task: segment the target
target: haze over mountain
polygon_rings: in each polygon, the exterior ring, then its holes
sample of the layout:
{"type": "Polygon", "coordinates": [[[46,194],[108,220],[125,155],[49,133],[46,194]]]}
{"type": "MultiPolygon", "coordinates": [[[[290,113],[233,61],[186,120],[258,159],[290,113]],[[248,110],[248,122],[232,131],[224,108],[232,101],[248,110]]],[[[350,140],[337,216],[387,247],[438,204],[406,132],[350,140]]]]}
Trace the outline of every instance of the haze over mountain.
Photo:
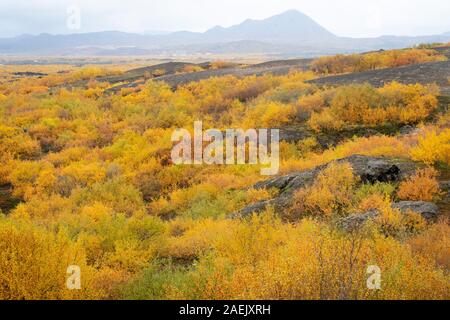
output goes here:
{"type": "Polygon", "coordinates": [[[294,10],[290,10],[282,14],[274,16],[264,20],[247,20],[240,24],[229,28],[215,27],[207,31],[203,36],[212,39],[219,39],[222,41],[253,40],[276,42],[284,42],[288,43],[293,41],[297,43],[301,41],[325,41],[336,38],[336,36],[321,26],[309,17],[300,12],[294,10]]]}
{"type": "Polygon", "coordinates": [[[61,35],[40,34],[36,36],[24,35],[13,38],[0,38],[0,54],[23,55],[144,55],[198,54],[217,53],[247,53],[274,54],[282,56],[309,56],[321,54],[345,53],[371,50],[399,48],[426,42],[445,42],[450,41],[450,33],[440,35],[415,37],[383,36],[385,37],[359,39],[338,37],[301,12],[292,10],[263,20],[247,20],[237,25],[227,28],[217,26],[203,33],[182,31],[173,33],[151,34],[138,34],[115,31],[109,31],[92,33],[61,35]]]}

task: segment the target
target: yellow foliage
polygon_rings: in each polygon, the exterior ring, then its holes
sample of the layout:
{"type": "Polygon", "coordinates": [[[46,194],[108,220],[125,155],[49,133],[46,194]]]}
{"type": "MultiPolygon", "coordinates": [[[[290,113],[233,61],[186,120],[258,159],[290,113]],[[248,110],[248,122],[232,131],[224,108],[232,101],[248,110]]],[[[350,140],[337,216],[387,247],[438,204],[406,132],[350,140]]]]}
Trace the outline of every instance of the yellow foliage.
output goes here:
{"type": "Polygon", "coordinates": [[[233,66],[234,66],[234,64],[229,62],[225,61],[218,60],[211,63],[211,67],[209,67],[213,70],[229,68],[233,66]]]}
{"type": "Polygon", "coordinates": [[[27,222],[14,223],[0,218],[0,280],[1,286],[0,299],[24,300],[41,299],[49,300],[60,299],[93,299],[102,297],[101,293],[94,288],[95,270],[88,266],[85,261],[85,256],[83,248],[77,244],[70,241],[66,234],[62,232],[55,234],[50,233],[32,226],[27,222]],[[81,290],[69,290],[66,285],[67,277],[68,279],[67,268],[75,264],[81,268],[81,290]]]}
{"type": "Polygon", "coordinates": [[[15,168],[11,172],[8,179],[14,187],[14,194],[18,197],[29,199],[34,194],[38,192],[42,192],[53,184],[55,179],[52,173],[52,167],[47,163],[43,163],[28,161],[24,161],[16,164],[15,168]]]}
{"type": "MultiPolygon", "coordinates": [[[[0,218],[0,299],[92,299],[96,298],[223,299],[449,299],[448,256],[448,224],[428,226],[420,215],[412,212],[402,213],[390,207],[395,185],[360,185],[349,164],[336,160],[356,154],[400,158],[413,158],[429,164],[449,163],[448,115],[437,115],[435,124],[421,129],[423,135],[351,137],[346,132],[362,132],[361,126],[381,126],[378,130],[426,121],[436,113],[438,89],[434,86],[387,84],[379,89],[364,85],[324,88],[305,82],[315,77],[312,72],[293,72],[285,76],[218,77],[182,85],[175,90],[163,82],[149,81],[144,85],[115,94],[102,94],[111,84],[94,80],[98,76],[119,74],[128,67],[5,66],[8,72],[34,70],[50,74],[40,79],[23,78],[11,83],[0,74],[0,108],[0,206],[10,202],[17,206],[0,218]],[[263,179],[258,166],[174,166],[171,161],[172,135],[175,128],[191,128],[194,120],[203,120],[204,128],[288,128],[305,134],[298,143],[284,141],[280,143],[282,174],[323,166],[314,181],[297,193],[294,207],[279,213],[272,209],[242,220],[227,219],[230,214],[255,203],[274,198],[280,190],[256,190],[250,187],[263,179]],[[380,211],[380,217],[359,232],[349,233],[336,229],[333,222],[342,216],[373,209],[380,211]],[[66,269],[72,263],[82,268],[82,291],[69,291],[65,289],[66,269]],[[367,290],[367,272],[368,265],[378,265],[382,270],[382,291],[367,290]],[[343,130],[342,135],[324,131],[313,136],[307,126],[307,121],[316,131],[343,130]],[[77,87],[80,82],[87,83],[87,88],[77,87]],[[57,89],[71,83],[71,89],[57,89]]],[[[425,58],[438,59],[437,54],[420,51],[331,58],[328,72],[346,72],[351,68],[376,68],[387,65],[409,63],[425,58]]],[[[437,186],[432,174],[419,174],[400,184],[399,193],[415,199],[429,199],[437,186]]],[[[216,63],[211,68],[228,67],[232,64],[216,63]]],[[[163,75],[161,70],[144,78],[163,75]]],[[[199,71],[188,67],[184,72],[199,71]]]]}
{"type": "Polygon", "coordinates": [[[426,201],[430,202],[436,199],[436,197],[440,195],[441,191],[440,190],[439,183],[436,178],[437,178],[438,173],[435,169],[431,168],[427,168],[416,171],[415,175],[410,177],[405,181],[400,184],[397,194],[398,197],[403,200],[418,201],[426,201]]]}
{"type": "Polygon", "coordinates": [[[409,234],[419,233],[425,229],[427,224],[424,218],[419,214],[415,212],[411,211],[403,213],[398,209],[392,208],[389,197],[387,198],[384,203],[385,204],[376,209],[381,213],[376,219],[376,224],[382,233],[387,236],[398,237],[403,237],[409,234]]]}
{"type": "Polygon", "coordinates": [[[386,199],[384,196],[378,193],[374,193],[361,200],[357,208],[358,213],[359,212],[367,212],[371,210],[378,209],[382,208],[385,205],[386,199]]]}
{"type": "Polygon", "coordinates": [[[346,86],[336,89],[335,93],[328,107],[319,112],[312,115],[309,121],[310,127],[316,131],[325,130],[337,130],[342,128],[346,125],[364,125],[375,126],[388,123],[397,124],[415,124],[426,119],[438,106],[438,101],[436,97],[439,93],[439,89],[435,86],[423,86],[419,84],[413,85],[404,85],[396,82],[392,82],[379,89],[375,89],[369,85],[352,85],[346,86]]]}
{"type": "Polygon", "coordinates": [[[76,184],[80,186],[89,186],[101,181],[106,178],[106,172],[105,168],[101,165],[97,163],[91,163],[75,162],[65,167],[61,171],[61,175],[71,180],[76,184]]]}
{"type": "Polygon", "coordinates": [[[215,245],[216,249],[214,253],[201,259],[196,270],[190,278],[195,284],[194,288],[176,295],[180,298],[215,299],[284,299],[289,300],[312,299],[448,299],[448,276],[434,267],[431,261],[415,256],[407,246],[403,246],[393,239],[376,235],[370,240],[359,234],[342,235],[319,224],[305,220],[296,225],[283,224],[266,214],[259,217],[255,216],[249,221],[231,228],[230,234],[221,238],[215,245]],[[371,265],[378,265],[382,271],[382,290],[376,291],[367,289],[367,268],[371,265]]]}
{"type": "Polygon", "coordinates": [[[319,113],[314,113],[312,114],[310,120],[309,118],[308,124],[312,129],[316,131],[327,130],[337,130],[341,129],[344,125],[344,123],[342,120],[336,119],[331,110],[332,109],[327,109],[319,113]]]}
{"type": "Polygon", "coordinates": [[[353,204],[353,193],[358,180],[353,174],[353,170],[349,163],[340,164],[336,163],[332,163],[320,173],[311,187],[308,187],[297,192],[294,197],[295,204],[291,211],[293,215],[300,216],[306,213],[321,216],[330,216],[334,214],[343,215],[348,214],[349,210],[353,204]]]}
{"type": "Polygon", "coordinates": [[[298,103],[300,111],[303,112],[309,113],[321,111],[325,106],[325,102],[323,97],[321,94],[315,93],[315,94],[303,96],[299,98],[298,103]]]}
{"type": "Polygon", "coordinates": [[[317,59],[312,62],[311,67],[316,73],[323,74],[335,74],[355,72],[359,72],[369,70],[398,67],[412,64],[446,60],[445,56],[438,53],[437,51],[428,49],[406,49],[404,50],[397,50],[383,51],[358,55],[357,54],[349,55],[339,55],[328,57],[322,57],[317,59]]]}
{"type": "Polygon", "coordinates": [[[0,124],[0,158],[2,158],[8,154],[14,157],[25,159],[33,158],[39,155],[41,150],[38,142],[27,135],[23,133],[23,131],[16,127],[12,127],[0,124]]]}
{"type": "Polygon", "coordinates": [[[428,165],[432,165],[440,163],[450,165],[450,129],[445,129],[440,132],[436,128],[425,129],[427,130],[418,138],[418,145],[411,150],[411,155],[414,160],[420,161],[428,165]]]}
{"type": "Polygon", "coordinates": [[[411,245],[413,251],[431,259],[438,265],[444,267],[446,271],[450,269],[450,240],[448,236],[450,228],[448,221],[443,220],[432,226],[427,230],[408,241],[408,244],[411,245]]]}
{"type": "Polygon", "coordinates": [[[279,104],[274,103],[270,103],[266,108],[261,118],[261,125],[265,128],[276,128],[282,126],[286,124],[290,121],[290,117],[294,115],[294,110],[292,106],[287,106],[279,104]]]}
{"type": "Polygon", "coordinates": [[[154,71],[153,70],[152,74],[154,77],[158,77],[162,76],[166,74],[166,70],[162,69],[158,69],[154,71]]]}
{"type": "Polygon", "coordinates": [[[209,219],[194,221],[179,221],[171,223],[169,230],[171,236],[163,247],[159,249],[159,254],[163,257],[168,257],[183,261],[192,261],[197,259],[202,255],[213,249],[214,243],[231,232],[231,228],[237,223],[225,220],[219,221],[214,221],[209,219]]]}
{"type": "Polygon", "coordinates": [[[188,73],[199,72],[203,71],[203,68],[200,66],[192,65],[189,65],[185,66],[182,70],[183,73],[188,73]]]}

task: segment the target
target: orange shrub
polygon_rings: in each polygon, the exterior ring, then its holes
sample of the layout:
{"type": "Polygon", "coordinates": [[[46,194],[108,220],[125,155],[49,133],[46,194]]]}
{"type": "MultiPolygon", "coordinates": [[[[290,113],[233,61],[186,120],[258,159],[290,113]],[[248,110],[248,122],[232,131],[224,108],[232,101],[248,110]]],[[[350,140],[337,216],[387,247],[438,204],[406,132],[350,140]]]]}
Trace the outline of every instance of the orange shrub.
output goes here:
{"type": "Polygon", "coordinates": [[[411,245],[413,251],[418,253],[425,257],[430,258],[439,266],[443,266],[446,270],[450,270],[450,237],[448,236],[450,233],[450,226],[446,220],[438,222],[423,233],[409,240],[407,244],[411,245]]]}
{"type": "Polygon", "coordinates": [[[430,167],[429,168],[418,170],[416,174],[401,183],[398,190],[397,195],[401,200],[422,201],[433,201],[437,195],[438,197],[440,193],[439,183],[436,178],[439,173],[434,169],[430,167]]]}

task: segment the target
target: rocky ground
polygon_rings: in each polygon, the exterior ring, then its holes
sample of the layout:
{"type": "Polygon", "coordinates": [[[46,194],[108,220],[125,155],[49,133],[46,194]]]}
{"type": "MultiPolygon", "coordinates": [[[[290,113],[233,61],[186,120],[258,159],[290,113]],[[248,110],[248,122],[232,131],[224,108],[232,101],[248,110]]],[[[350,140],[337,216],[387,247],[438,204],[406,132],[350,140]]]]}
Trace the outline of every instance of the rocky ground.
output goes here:
{"type": "Polygon", "coordinates": [[[411,65],[403,67],[386,69],[374,70],[364,72],[325,77],[309,81],[319,85],[342,85],[368,83],[376,87],[380,87],[387,83],[394,81],[406,84],[416,84],[414,83],[426,84],[435,83],[439,85],[444,94],[450,95],[450,84],[449,80],[450,76],[450,61],[445,61],[441,62],[434,62],[421,64],[411,65]]]}
{"type": "MultiPolygon", "coordinates": [[[[98,81],[111,83],[116,85],[106,91],[106,93],[116,93],[125,88],[135,88],[144,83],[150,78],[159,81],[164,81],[174,88],[187,83],[201,81],[209,78],[230,75],[241,77],[253,75],[259,76],[270,73],[276,75],[284,75],[294,70],[306,71],[310,69],[310,65],[313,59],[291,59],[265,62],[251,65],[229,64],[224,68],[212,70],[210,61],[198,64],[183,62],[169,62],[130,70],[120,75],[97,78],[98,81]],[[184,73],[184,68],[189,67],[202,67],[204,71],[184,73]],[[162,71],[162,74],[154,74],[162,71]]],[[[417,83],[426,84],[435,83],[440,86],[444,95],[450,95],[450,61],[410,65],[404,67],[374,70],[363,72],[318,78],[310,81],[319,85],[341,85],[366,82],[378,87],[390,82],[395,81],[407,84],[417,83]]],[[[450,58],[450,46],[435,49],[450,58]]],[[[83,86],[88,82],[83,81],[69,85],[72,87],[83,86]]]]}
{"type": "MultiPolygon", "coordinates": [[[[254,186],[255,189],[277,189],[278,195],[271,200],[259,202],[243,209],[239,212],[232,215],[232,217],[244,217],[263,211],[267,206],[272,206],[278,211],[282,211],[293,204],[293,195],[299,190],[312,184],[322,170],[330,164],[326,164],[313,169],[275,178],[259,183],[254,186]]],[[[348,162],[352,167],[355,175],[360,177],[361,181],[370,183],[381,182],[397,182],[410,175],[415,171],[416,165],[410,161],[384,158],[378,158],[356,155],[350,157],[338,160],[338,163],[348,162]]]]}
{"type": "MultiPolygon", "coordinates": [[[[106,91],[112,93],[120,91],[123,88],[133,88],[145,83],[144,74],[143,70],[150,72],[160,69],[166,71],[164,75],[153,78],[159,81],[163,81],[175,88],[178,86],[191,82],[195,82],[215,77],[219,77],[228,75],[232,75],[238,77],[242,77],[254,75],[259,76],[270,73],[274,75],[284,75],[293,70],[299,70],[303,71],[308,70],[311,59],[294,59],[288,60],[272,61],[248,66],[238,65],[232,67],[188,73],[177,73],[187,66],[192,65],[188,63],[179,63],[173,62],[154,66],[146,68],[142,68],[128,71],[124,75],[102,79],[111,83],[124,82],[128,82],[111,88],[106,91]]],[[[196,65],[208,69],[209,63],[196,65]]]]}
{"type": "Polygon", "coordinates": [[[131,82],[139,80],[143,80],[149,75],[153,75],[156,71],[160,70],[164,70],[164,74],[174,74],[181,71],[185,68],[191,66],[199,66],[191,63],[179,62],[168,62],[151,66],[134,69],[127,71],[121,75],[114,76],[110,76],[97,78],[97,81],[103,82],[107,82],[113,84],[123,82],[131,82]]]}
{"type": "MultiPolygon", "coordinates": [[[[236,219],[249,217],[254,213],[258,213],[263,211],[270,206],[274,208],[277,212],[283,212],[288,209],[293,205],[294,195],[297,191],[313,184],[317,177],[330,164],[326,164],[313,169],[278,177],[257,184],[252,188],[257,189],[277,190],[277,195],[272,199],[255,203],[245,208],[238,212],[231,214],[229,218],[236,219]]],[[[372,183],[380,182],[397,183],[410,176],[416,171],[418,165],[412,161],[379,157],[371,157],[358,155],[354,155],[343,159],[335,160],[339,163],[348,162],[352,167],[355,175],[359,177],[362,183],[372,183]]],[[[398,209],[403,213],[407,213],[410,210],[420,214],[427,222],[435,222],[439,216],[444,215],[448,216],[448,205],[450,201],[450,181],[441,181],[441,188],[444,193],[443,200],[438,204],[420,201],[403,201],[391,204],[393,208],[398,209]]],[[[379,212],[375,210],[367,212],[363,212],[351,215],[339,221],[339,225],[346,230],[351,230],[364,224],[365,222],[378,216],[379,212]]]]}

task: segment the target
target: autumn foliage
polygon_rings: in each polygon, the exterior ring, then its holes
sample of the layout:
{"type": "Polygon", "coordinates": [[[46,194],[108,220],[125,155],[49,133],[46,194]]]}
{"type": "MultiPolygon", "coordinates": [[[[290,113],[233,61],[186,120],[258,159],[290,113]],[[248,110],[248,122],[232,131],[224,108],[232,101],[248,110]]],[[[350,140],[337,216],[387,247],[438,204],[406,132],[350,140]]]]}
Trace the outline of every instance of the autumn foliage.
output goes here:
{"type": "Polygon", "coordinates": [[[322,57],[313,61],[311,65],[312,70],[320,74],[337,74],[359,72],[378,69],[399,67],[413,64],[440,61],[446,61],[446,57],[431,49],[423,49],[416,48],[412,49],[396,50],[373,52],[373,53],[346,55],[339,55],[328,57],[322,57]]]}
{"type": "Polygon", "coordinates": [[[416,124],[427,119],[430,115],[438,106],[438,101],[436,96],[439,91],[435,86],[423,86],[419,84],[413,85],[405,85],[394,82],[377,89],[367,85],[354,85],[346,86],[336,89],[332,94],[327,103],[323,105],[322,110],[313,112],[309,121],[309,125],[316,131],[327,130],[338,130],[351,125],[380,126],[378,125],[392,124],[397,125],[416,124]]]}
{"type": "Polygon", "coordinates": [[[441,193],[439,183],[436,178],[437,178],[438,172],[432,168],[420,169],[415,175],[414,175],[409,178],[405,181],[401,183],[398,192],[398,197],[403,200],[422,201],[426,201],[431,202],[437,198],[441,193]]]}
{"type": "MultiPolygon", "coordinates": [[[[122,68],[74,67],[52,66],[48,75],[38,79],[23,78],[12,81],[5,75],[0,83],[0,199],[14,199],[14,206],[0,209],[0,299],[449,299],[448,224],[445,220],[430,226],[412,212],[403,214],[389,206],[396,199],[434,201],[441,195],[437,181],[450,163],[448,115],[439,115],[438,90],[434,85],[405,85],[393,82],[379,89],[366,84],[324,88],[307,82],[316,76],[311,72],[293,72],[284,76],[219,77],[179,86],[176,90],[164,83],[149,79],[166,73],[161,70],[149,76],[145,84],[114,94],[104,93],[111,85],[96,78],[121,74],[122,68]],[[202,119],[205,128],[289,128],[300,134],[296,142],[285,138],[281,143],[281,174],[287,174],[321,166],[316,178],[295,194],[292,207],[276,211],[269,206],[264,212],[242,220],[229,219],[229,215],[257,202],[273,199],[278,190],[256,190],[251,187],[262,179],[259,166],[226,166],[174,165],[171,160],[172,134],[177,127],[192,130],[193,121],[202,119]],[[349,164],[338,160],[355,154],[415,160],[419,166],[437,166],[418,171],[398,184],[391,183],[365,184],[356,176],[349,164]],[[338,228],[335,222],[343,217],[375,209],[380,212],[379,218],[360,232],[348,233],[338,228]],[[81,266],[83,290],[73,291],[66,288],[67,268],[71,265],[81,266]],[[383,271],[382,291],[367,289],[367,268],[377,264],[383,271]],[[409,135],[398,135],[398,128],[407,124],[421,126],[409,135]],[[364,130],[382,127],[395,128],[385,134],[366,135],[364,130]],[[340,135],[350,129],[350,135],[340,135]]],[[[322,59],[316,62],[316,73],[340,73],[442,59],[432,51],[419,49],[322,59]]],[[[232,64],[217,61],[211,68],[227,68],[232,64]]],[[[3,74],[10,74],[12,67],[2,67],[3,74]]],[[[197,72],[199,68],[187,68],[182,72],[197,72]]]]}

